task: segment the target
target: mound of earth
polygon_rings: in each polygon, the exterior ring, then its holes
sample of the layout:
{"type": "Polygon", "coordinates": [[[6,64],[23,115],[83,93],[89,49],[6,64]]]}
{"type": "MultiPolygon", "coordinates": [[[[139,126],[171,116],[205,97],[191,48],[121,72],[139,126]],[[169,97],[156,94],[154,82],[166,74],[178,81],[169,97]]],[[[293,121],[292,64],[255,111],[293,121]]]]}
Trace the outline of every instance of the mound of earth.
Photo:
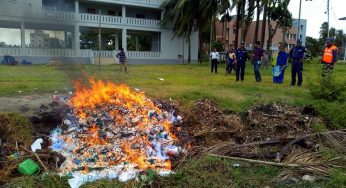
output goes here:
{"type": "Polygon", "coordinates": [[[291,139],[314,132],[313,125],[319,123],[323,123],[323,119],[317,115],[313,109],[309,107],[297,107],[284,104],[263,104],[255,106],[244,113],[237,114],[223,111],[217,105],[216,101],[206,99],[202,99],[195,102],[183,115],[184,122],[182,126],[183,130],[189,134],[192,138],[194,145],[201,146],[210,146],[227,141],[228,143],[241,144],[270,140],[291,139]]]}

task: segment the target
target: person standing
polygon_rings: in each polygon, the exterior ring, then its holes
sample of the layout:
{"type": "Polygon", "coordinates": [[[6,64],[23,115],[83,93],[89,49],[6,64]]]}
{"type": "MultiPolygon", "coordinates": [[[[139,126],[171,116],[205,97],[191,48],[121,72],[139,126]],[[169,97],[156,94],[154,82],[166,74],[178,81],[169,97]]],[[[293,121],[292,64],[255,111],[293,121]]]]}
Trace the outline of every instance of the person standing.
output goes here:
{"type": "Polygon", "coordinates": [[[273,69],[273,82],[276,83],[283,83],[284,77],[284,73],[287,66],[288,56],[288,55],[285,51],[285,47],[280,45],[279,50],[276,60],[276,64],[273,69]]]}
{"type": "Polygon", "coordinates": [[[213,73],[215,67],[215,73],[217,73],[217,67],[219,54],[216,50],[216,48],[214,48],[213,52],[210,53],[211,61],[211,73],[213,73]]]}
{"type": "Polygon", "coordinates": [[[227,65],[226,66],[226,75],[231,74],[233,68],[234,71],[235,69],[235,65],[234,67],[235,59],[235,52],[233,48],[232,49],[232,45],[230,45],[230,47],[226,54],[227,65]]]}
{"type": "Polygon", "coordinates": [[[254,72],[255,76],[256,82],[260,82],[262,81],[260,73],[260,68],[262,61],[264,51],[263,50],[260,45],[260,42],[258,41],[255,42],[255,47],[253,55],[254,72]]]}
{"type": "Polygon", "coordinates": [[[326,46],[323,50],[322,60],[321,61],[323,65],[322,73],[322,77],[324,77],[328,74],[332,72],[334,67],[335,62],[337,61],[338,49],[333,43],[333,39],[332,38],[328,38],[326,42],[326,46]]]}
{"type": "Polygon", "coordinates": [[[121,50],[116,56],[119,60],[120,68],[120,72],[122,72],[122,68],[124,65],[125,69],[125,73],[127,73],[127,58],[123,48],[121,48],[121,50]]]}
{"type": "Polygon", "coordinates": [[[303,65],[304,53],[308,52],[307,51],[305,47],[301,45],[301,41],[299,40],[297,40],[297,45],[293,48],[291,50],[289,54],[289,56],[293,61],[292,60],[291,78],[291,85],[294,86],[295,86],[296,82],[296,78],[298,75],[298,79],[297,86],[301,86],[303,81],[302,74],[303,65]]]}
{"type": "Polygon", "coordinates": [[[248,58],[248,54],[246,49],[245,48],[245,43],[246,42],[242,41],[239,48],[236,51],[236,81],[239,81],[239,76],[241,81],[245,80],[244,79],[245,69],[245,65],[246,61],[248,58]]]}

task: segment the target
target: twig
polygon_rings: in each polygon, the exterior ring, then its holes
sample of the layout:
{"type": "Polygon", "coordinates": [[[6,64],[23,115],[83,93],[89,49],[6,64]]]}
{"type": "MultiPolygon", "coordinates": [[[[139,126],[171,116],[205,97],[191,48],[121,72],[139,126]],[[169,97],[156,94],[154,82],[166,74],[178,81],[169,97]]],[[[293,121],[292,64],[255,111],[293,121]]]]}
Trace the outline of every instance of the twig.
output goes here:
{"type": "Polygon", "coordinates": [[[212,133],[234,133],[239,131],[202,131],[200,132],[199,132],[193,135],[193,137],[196,137],[201,136],[205,134],[212,133]]]}
{"type": "Polygon", "coordinates": [[[278,155],[277,160],[279,162],[281,161],[283,156],[286,152],[289,147],[299,141],[312,136],[328,134],[335,133],[345,133],[346,129],[342,129],[342,130],[335,131],[331,131],[320,133],[314,133],[301,136],[295,139],[290,142],[285,146],[282,149],[278,155]]]}
{"type": "Polygon", "coordinates": [[[32,153],[37,159],[38,161],[47,173],[49,170],[48,169],[41,160],[37,154],[33,152],[22,146],[19,146],[28,152],[32,153]]]}
{"type": "Polygon", "coordinates": [[[210,156],[216,157],[229,159],[243,161],[252,163],[263,164],[275,166],[284,167],[303,167],[303,165],[295,164],[289,164],[281,163],[266,161],[256,160],[244,158],[236,157],[225,156],[213,154],[207,154],[210,156]]]}

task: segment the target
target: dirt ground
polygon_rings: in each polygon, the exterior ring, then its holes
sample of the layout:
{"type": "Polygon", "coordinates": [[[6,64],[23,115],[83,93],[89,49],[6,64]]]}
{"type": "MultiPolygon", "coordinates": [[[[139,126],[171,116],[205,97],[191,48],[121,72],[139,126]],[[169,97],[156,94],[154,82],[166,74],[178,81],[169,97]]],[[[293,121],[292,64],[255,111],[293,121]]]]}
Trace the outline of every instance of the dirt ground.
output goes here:
{"type": "Polygon", "coordinates": [[[5,96],[1,96],[0,99],[0,112],[17,112],[25,116],[29,116],[33,115],[33,113],[37,111],[38,107],[42,104],[44,105],[48,105],[52,100],[52,95],[54,94],[33,94],[35,95],[15,96],[10,96],[12,97],[5,96]]]}

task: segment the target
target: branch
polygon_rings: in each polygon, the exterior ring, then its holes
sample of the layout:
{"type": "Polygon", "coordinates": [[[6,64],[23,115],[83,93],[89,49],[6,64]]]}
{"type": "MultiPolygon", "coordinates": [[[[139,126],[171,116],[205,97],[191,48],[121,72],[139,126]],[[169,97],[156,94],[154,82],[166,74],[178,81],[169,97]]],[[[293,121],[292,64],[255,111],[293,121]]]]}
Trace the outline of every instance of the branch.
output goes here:
{"type": "Polygon", "coordinates": [[[260,164],[264,164],[269,165],[283,167],[304,167],[304,165],[294,164],[289,164],[281,163],[266,161],[256,160],[244,158],[234,157],[218,155],[212,154],[207,154],[210,156],[221,158],[229,159],[233,160],[237,160],[247,162],[260,164]]]}
{"type": "Polygon", "coordinates": [[[22,146],[19,146],[22,148],[26,151],[33,154],[37,159],[38,161],[47,173],[49,170],[48,169],[41,160],[37,154],[33,152],[22,146]]]}
{"type": "Polygon", "coordinates": [[[322,135],[334,133],[345,133],[346,129],[341,129],[343,130],[334,131],[330,131],[322,133],[314,133],[301,136],[295,139],[290,142],[285,146],[282,149],[279,154],[277,158],[277,161],[281,161],[283,156],[286,152],[289,147],[294,144],[298,142],[299,142],[299,141],[312,136],[320,135],[320,134],[322,135]]]}

